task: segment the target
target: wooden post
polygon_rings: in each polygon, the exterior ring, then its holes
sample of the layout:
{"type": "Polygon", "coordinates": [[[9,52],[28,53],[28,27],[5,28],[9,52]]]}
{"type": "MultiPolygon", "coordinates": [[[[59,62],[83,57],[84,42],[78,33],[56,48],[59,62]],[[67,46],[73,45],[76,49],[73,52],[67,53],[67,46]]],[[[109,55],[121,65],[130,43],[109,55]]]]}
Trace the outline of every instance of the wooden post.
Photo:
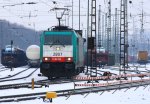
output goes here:
{"type": "Polygon", "coordinates": [[[32,91],[34,88],[34,78],[32,78],[32,91]]]}

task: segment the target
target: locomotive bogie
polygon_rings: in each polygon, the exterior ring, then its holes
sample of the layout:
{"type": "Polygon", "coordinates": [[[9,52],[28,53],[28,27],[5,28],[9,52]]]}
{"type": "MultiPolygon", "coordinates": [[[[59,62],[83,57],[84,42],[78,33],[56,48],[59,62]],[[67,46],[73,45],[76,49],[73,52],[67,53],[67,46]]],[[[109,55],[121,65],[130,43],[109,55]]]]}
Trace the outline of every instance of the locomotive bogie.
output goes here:
{"type": "Polygon", "coordinates": [[[75,75],[76,72],[74,63],[41,63],[40,68],[40,72],[45,76],[49,78],[56,77],[70,77],[74,75],[75,75]]]}

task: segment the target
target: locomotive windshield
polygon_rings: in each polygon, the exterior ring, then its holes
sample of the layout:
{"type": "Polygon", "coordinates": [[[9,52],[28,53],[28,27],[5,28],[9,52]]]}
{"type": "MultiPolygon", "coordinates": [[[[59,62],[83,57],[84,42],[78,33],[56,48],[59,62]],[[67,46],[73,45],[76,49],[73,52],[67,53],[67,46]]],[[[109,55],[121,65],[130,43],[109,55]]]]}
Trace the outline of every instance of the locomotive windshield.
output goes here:
{"type": "Polygon", "coordinates": [[[72,45],[72,36],[70,35],[46,35],[45,38],[45,44],[48,45],[72,45]]]}

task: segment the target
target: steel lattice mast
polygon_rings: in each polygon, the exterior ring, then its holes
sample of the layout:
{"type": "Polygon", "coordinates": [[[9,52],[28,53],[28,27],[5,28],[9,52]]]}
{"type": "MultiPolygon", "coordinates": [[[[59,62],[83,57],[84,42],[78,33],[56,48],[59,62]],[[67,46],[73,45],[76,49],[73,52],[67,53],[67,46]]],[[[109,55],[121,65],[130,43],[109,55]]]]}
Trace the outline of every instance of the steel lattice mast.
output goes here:
{"type": "Polygon", "coordinates": [[[120,65],[122,65],[124,69],[124,74],[125,72],[125,67],[128,67],[128,29],[127,14],[127,0],[121,0],[120,16],[120,65]]]}
{"type": "Polygon", "coordinates": [[[108,21],[107,34],[107,49],[108,53],[111,53],[111,47],[112,49],[111,44],[111,0],[109,0],[108,5],[108,21]]]}
{"type": "Polygon", "coordinates": [[[95,76],[93,77],[97,76],[97,70],[96,66],[97,68],[96,55],[96,0],[92,0],[91,5],[91,35],[89,39],[91,40],[89,41],[87,41],[93,45],[90,47],[91,57],[91,67],[90,76],[95,76]]]}

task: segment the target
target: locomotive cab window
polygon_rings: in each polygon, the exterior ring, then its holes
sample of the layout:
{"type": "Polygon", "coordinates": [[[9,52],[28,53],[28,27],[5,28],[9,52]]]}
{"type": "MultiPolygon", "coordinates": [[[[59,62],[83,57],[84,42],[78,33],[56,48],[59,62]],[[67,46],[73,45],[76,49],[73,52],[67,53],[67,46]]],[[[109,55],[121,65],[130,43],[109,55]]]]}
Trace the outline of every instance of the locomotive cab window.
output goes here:
{"type": "Polygon", "coordinates": [[[72,45],[72,36],[70,35],[46,35],[45,38],[45,42],[43,42],[47,45],[72,45]]]}

